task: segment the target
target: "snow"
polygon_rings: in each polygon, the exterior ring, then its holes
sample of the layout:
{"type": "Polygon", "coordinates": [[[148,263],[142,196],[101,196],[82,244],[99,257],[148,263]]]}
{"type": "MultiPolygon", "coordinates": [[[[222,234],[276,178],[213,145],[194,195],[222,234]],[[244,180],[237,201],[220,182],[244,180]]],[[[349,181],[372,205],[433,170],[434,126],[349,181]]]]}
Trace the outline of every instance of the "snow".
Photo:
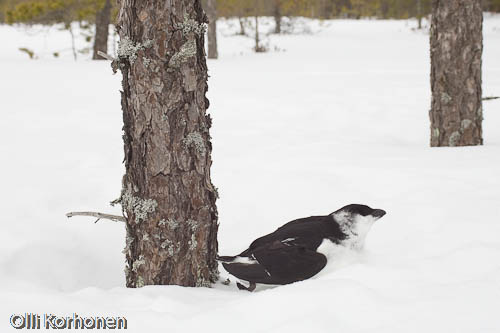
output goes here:
{"type": "MultiPolygon", "coordinates": [[[[69,50],[55,60],[50,53],[70,46],[69,33],[51,27],[42,36],[21,28],[0,26],[3,44],[0,50],[0,152],[2,160],[0,175],[2,218],[0,237],[1,330],[12,331],[8,319],[12,313],[52,313],[61,316],[126,316],[130,332],[385,332],[498,332],[500,300],[500,100],[484,102],[484,147],[430,149],[428,111],[430,104],[428,33],[415,30],[415,21],[349,20],[321,21],[300,20],[295,34],[263,36],[270,52],[259,54],[252,53],[252,37],[235,36],[236,21],[219,21],[219,59],[208,63],[214,151],[213,181],[220,190],[219,210],[220,220],[219,245],[221,255],[234,255],[245,249],[252,240],[295,218],[332,212],[349,203],[361,203],[386,210],[388,214],[374,224],[361,253],[348,252],[311,280],[280,287],[260,287],[253,293],[237,290],[233,278],[230,287],[219,284],[212,289],[154,285],[135,290],[124,288],[124,259],[125,231],[122,223],[76,218],[67,220],[64,214],[75,209],[120,213],[107,204],[119,196],[123,168],[119,75],[113,76],[108,62],[74,61],[69,50]],[[31,60],[17,48],[32,47],[40,59],[31,60]]],[[[500,16],[486,15],[484,25],[483,96],[500,95],[500,16]]],[[[263,32],[272,28],[271,23],[261,20],[263,32]]]]}

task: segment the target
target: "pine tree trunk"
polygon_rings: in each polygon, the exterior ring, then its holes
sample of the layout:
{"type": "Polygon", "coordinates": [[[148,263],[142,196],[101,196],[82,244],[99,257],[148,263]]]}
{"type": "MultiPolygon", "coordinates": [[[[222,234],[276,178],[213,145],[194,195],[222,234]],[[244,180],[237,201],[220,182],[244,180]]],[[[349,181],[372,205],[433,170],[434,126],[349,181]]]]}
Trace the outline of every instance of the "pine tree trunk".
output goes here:
{"type": "Polygon", "coordinates": [[[281,32],[281,22],[282,18],[281,9],[281,5],[280,0],[275,0],[274,3],[274,7],[273,11],[275,22],[275,32],[276,34],[280,34],[281,32]]]}
{"type": "Polygon", "coordinates": [[[430,113],[431,127],[431,146],[458,146],[479,145],[483,144],[482,133],[482,92],[481,83],[482,51],[483,47],[482,36],[482,15],[481,0],[433,0],[430,45],[431,43],[431,71],[432,105],[430,113]]]}
{"type": "Polygon", "coordinates": [[[258,15],[255,15],[255,27],[256,31],[255,32],[255,50],[256,52],[260,52],[261,49],[259,43],[259,28],[258,15]]]}
{"type": "Polygon", "coordinates": [[[423,17],[422,10],[422,0],[417,0],[417,13],[418,29],[421,29],[422,27],[422,15],[423,17]]]}
{"type": "Polygon", "coordinates": [[[242,35],[246,35],[245,28],[245,24],[244,20],[245,20],[244,18],[240,16],[238,19],[239,19],[240,29],[240,30],[239,34],[242,35]]]}
{"type": "Polygon", "coordinates": [[[177,0],[152,0],[148,1],[122,0],[118,23],[120,39],[116,68],[120,68],[123,75],[122,107],[124,124],[125,172],[122,193],[119,200],[127,220],[126,257],[126,282],[128,287],[171,284],[186,286],[206,286],[216,281],[218,275],[216,258],[217,250],[217,215],[216,202],[217,192],[211,181],[210,174],[212,148],[210,138],[211,117],[205,113],[209,103],[205,96],[207,89],[207,70],[204,47],[204,36],[207,19],[202,9],[200,0],[189,1],[177,0]]]}
{"type": "Polygon", "coordinates": [[[92,59],[97,60],[104,60],[104,58],[98,55],[98,51],[103,51],[101,52],[107,53],[108,42],[109,28],[111,12],[111,4],[110,0],[106,0],[104,7],[99,11],[97,12],[96,19],[96,28],[93,55],[92,59]]]}
{"type": "Polygon", "coordinates": [[[207,38],[208,36],[208,59],[218,59],[217,40],[217,32],[216,25],[217,17],[216,4],[216,0],[207,0],[207,15],[209,20],[208,31],[207,38]]]}

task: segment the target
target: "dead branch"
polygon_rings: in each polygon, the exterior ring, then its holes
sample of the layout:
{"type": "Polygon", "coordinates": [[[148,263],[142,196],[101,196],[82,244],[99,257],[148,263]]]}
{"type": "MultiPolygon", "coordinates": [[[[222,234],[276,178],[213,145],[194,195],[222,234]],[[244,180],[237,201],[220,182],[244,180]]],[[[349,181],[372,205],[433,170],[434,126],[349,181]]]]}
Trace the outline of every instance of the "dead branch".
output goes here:
{"type": "Polygon", "coordinates": [[[499,99],[500,97],[500,96],[489,96],[487,97],[483,97],[482,99],[483,101],[492,100],[499,99]]]}
{"type": "Polygon", "coordinates": [[[95,217],[98,219],[94,222],[97,223],[100,219],[104,219],[111,220],[117,222],[126,222],[126,220],[123,216],[113,215],[96,212],[71,212],[66,214],[67,217],[70,218],[74,216],[86,216],[95,217]]]}
{"type": "Polygon", "coordinates": [[[109,55],[108,54],[101,51],[97,51],[97,54],[102,57],[110,61],[114,61],[117,60],[113,57],[109,55]]]}

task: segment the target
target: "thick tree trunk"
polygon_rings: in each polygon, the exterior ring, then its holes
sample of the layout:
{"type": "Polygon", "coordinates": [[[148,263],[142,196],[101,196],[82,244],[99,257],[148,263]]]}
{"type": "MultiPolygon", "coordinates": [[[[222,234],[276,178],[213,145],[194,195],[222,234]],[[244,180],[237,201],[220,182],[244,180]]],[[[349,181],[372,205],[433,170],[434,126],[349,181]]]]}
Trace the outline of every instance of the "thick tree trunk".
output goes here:
{"type": "Polygon", "coordinates": [[[109,28],[111,12],[111,4],[110,0],[106,0],[104,7],[101,10],[97,12],[96,19],[96,28],[93,55],[93,60],[104,60],[104,58],[98,55],[98,51],[105,53],[107,53],[108,42],[109,28]]]}
{"type": "Polygon", "coordinates": [[[481,145],[483,141],[482,136],[481,68],[482,64],[482,12],[480,0],[433,0],[430,44],[431,48],[431,71],[432,105],[430,113],[431,127],[431,146],[456,146],[481,145]]]}
{"type": "Polygon", "coordinates": [[[209,20],[208,31],[207,38],[208,36],[208,59],[218,59],[217,40],[217,32],[216,25],[217,17],[216,4],[216,0],[207,0],[207,15],[209,20]]]}
{"type": "Polygon", "coordinates": [[[145,285],[172,284],[187,286],[206,286],[216,281],[218,275],[216,258],[217,250],[217,215],[216,202],[217,192],[210,179],[211,151],[210,133],[211,119],[206,113],[209,103],[205,96],[207,89],[207,70],[204,47],[204,36],[207,19],[202,9],[200,0],[187,1],[179,0],[152,0],[148,1],[122,0],[118,26],[120,41],[117,60],[113,66],[121,69],[123,76],[122,104],[124,125],[125,167],[122,195],[118,201],[122,206],[126,220],[127,234],[125,252],[127,261],[126,282],[128,287],[140,287],[145,285]]]}

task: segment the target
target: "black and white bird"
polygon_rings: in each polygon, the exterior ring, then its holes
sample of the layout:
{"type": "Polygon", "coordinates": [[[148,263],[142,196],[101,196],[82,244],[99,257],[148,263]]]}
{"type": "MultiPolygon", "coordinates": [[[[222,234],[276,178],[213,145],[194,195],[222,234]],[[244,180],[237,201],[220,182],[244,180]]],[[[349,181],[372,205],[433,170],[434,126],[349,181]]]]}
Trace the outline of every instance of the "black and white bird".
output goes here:
{"type": "Polygon", "coordinates": [[[282,226],[272,233],[254,240],[248,248],[236,256],[222,256],[217,258],[229,273],[241,280],[249,282],[249,288],[237,283],[239,289],[253,291],[257,283],[266,284],[283,285],[311,278],[323,269],[327,263],[327,257],[322,249],[329,248],[324,244],[333,244],[357,250],[363,247],[366,236],[374,222],[384,216],[386,212],[380,209],[373,209],[365,205],[350,204],[326,216],[314,216],[294,220],[282,226]]]}

